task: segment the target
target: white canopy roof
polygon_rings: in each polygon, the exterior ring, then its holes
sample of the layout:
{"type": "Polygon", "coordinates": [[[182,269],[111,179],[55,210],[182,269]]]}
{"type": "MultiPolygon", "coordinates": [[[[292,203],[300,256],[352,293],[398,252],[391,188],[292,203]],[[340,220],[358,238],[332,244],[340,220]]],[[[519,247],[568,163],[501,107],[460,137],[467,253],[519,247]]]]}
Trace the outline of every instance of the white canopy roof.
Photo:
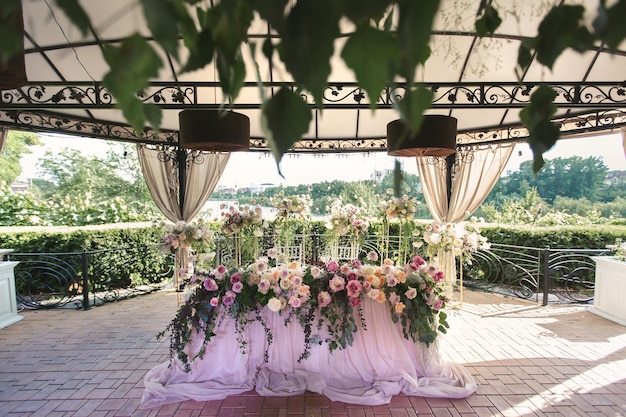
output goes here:
{"type": "MultiPolygon", "coordinates": [[[[592,51],[582,54],[569,50],[561,55],[551,71],[534,61],[519,83],[514,71],[521,40],[535,35],[537,26],[552,5],[540,0],[511,2],[498,6],[503,22],[494,37],[478,38],[473,27],[480,0],[443,0],[431,41],[432,54],[417,79],[435,90],[435,100],[428,114],[445,114],[458,118],[459,143],[518,140],[528,134],[520,125],[519,110],[528,103],[532,89],[539,83],[548,83],[559,92],[556,102],[559,107],[555,120],[560,121],[563,135],[595,131],[609,131],[626,124],[626,43],[610,54],[601,44],[592,51]]],[[[97,138],[149,143],[176,142],[179,111],[192,108],[218,108],[223,101],[214,64],[193,73],[180,73],[181,64],[164,56],[172,64],[163,68],[142,97],[163,107],[162,133],[151,132],[148,128],[140,137],[128,126],[112,97],[102,90],[101,80],[107,69],[101,50],[102,43],[115,43],[136,31],[149,36],[142,12],[135,1],[117,0],[81,2],[93,21],[95,32],[84,38],[53,2],[24,0],[25,56],[28,84],[20,89],[0,92],[0,124],[14,129],[57,132],[97,138]]],[[[353,73],[338,59],[345,37],[336,42],[329,87],[326,92],[323,111],[317,111],[304,140],[295,145],[293,151],[337,152],[385,150],[386,124],[399,117],[392,107],[392,98],[403,91],[402,86],[380,98],[378,109],[372,113],[365,95],[358,87],[353,73]]],[[[252,60],[248,58],[246,84],[232,108],[249,116],[251,124],[251,150],[267,150],[260,121],[260,93],[252,60]]],[[[266,24],[260,21],[253,24],[249,33],[251,47],[244,55],[256,54],[264,87],[268,93],[282,83],[293,82],[279,62],[268,62],[260,50],[261,41],[268,36],[266,24]]],[[[595,11],[597,1],[585,0],[586,10],[595,11]]],[[[346,33],[353,29],[347,22],[342,29],[346,33]]],[[[185,61],[184,48],[180,60],[185,61]]]]}

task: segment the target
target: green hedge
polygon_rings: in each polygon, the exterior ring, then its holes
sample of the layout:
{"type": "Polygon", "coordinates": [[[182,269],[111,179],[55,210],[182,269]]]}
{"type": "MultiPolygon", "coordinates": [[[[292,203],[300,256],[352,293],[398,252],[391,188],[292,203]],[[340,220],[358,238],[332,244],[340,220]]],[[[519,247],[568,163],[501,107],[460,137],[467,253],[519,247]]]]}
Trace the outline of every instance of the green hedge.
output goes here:
{"type": "Polygon", "coordinates": [[[111,286],[118,287],[155,283],[162,281],[166,272],[172,267],[170,258],[160,252],[158,246],[162,239],[163,230],[153,227],[149,222],[140,224],[129,224],[59,228],[24,227],[16,228],[0,228],[0,236],[3,248],[13,249],[15,253],[33,254],[44,253],[75,253],[101,251],[89,256],[89,275],[96,274],[98,285],[108,282],[111,286]],[[139,255],[119,256],[125,252],[108,250],[130,248],[133,255],[139,249],[139,255]],[[129,259],[133,260],[129,268],[129,259]]]}

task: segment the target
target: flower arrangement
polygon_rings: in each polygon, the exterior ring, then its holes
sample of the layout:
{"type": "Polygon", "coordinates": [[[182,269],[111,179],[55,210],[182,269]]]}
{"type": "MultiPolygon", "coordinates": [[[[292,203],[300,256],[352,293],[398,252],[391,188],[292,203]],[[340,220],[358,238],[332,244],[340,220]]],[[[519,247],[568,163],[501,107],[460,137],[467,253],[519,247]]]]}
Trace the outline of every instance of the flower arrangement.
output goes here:
{"type": "Polygon", "coordinates": [[[362,213],[362,209],[352,204],[342,205],[340,201],[337,201],[332,204],[330,209],[331,215],[328,224],[329,228],[337,235],[342,236],[340,235],[362,236],[366,234],[369,228],[370,222],[362,213]]]}
{"type": "Polygon", "coordinates": [[[474,224],[458,223],[456,224],[449,222],[441,224],[435,222],[426,226],[423,236],[423,240],[427,243],[427,255],[431,257],[441,250],[446,251],[450,251],[456,256],[469,256],[480,249],[488,249],[490,245],[485,237],[481,235],[478,227],[474,224]]]}
{"type": "Polygon", "coordinates": [[[273,197],[271,201],[272,205],[277,209],[276,217],[278,218],[299,217],[303,219],[308,219],[310,215],[310,211],[312,204],[312,198],[308,195],[303,195],[285,196],[284,192],[282,191],[273,197]]]}
{"type": "MultiPolygon", "coordinates": [[[[408,221],[413,220],[419,203],[415,197],[410,197],[405,194],[401,197],[393,197],[393,189],[387,190],[387,194],[391,196],[389,199],[381,201],[380,206],[381,218],[389,220],[408,221]]],[[[407,188],[407,192],[411,191],[407,188]]]]}
{"type": "Polygon", "coordinates": [[[262,216],[262,208],[259,204],[253,207],[246,205],[239,207],[237,204],[226,207],[223,203],[220,207],[221,211],[222,209],[221,216],[223,220],[222,229],[227,235],[231,235],[239,233],[246,228],[250,228],[254,237],[261,237],[263,234],[263,229],[267,227],[267,222],[265,222],[262,216]]]}
{"type": "MultiPolygon", "coordinates": [[[[172,358],[177,357],[189,370],[191,361],[203,355],[204,348],[214,335],[213,331],[223,314],[235,318],[237,331],[241,335],[246,324],[252,321],[258,321],[265,330],[268,347],[272,341],[271,331],[264,322],[261,310],[266,308],[265,314],[281,314],[285,319],[285,324],[297,319],[304,331],[305,341],[300,360],[306,359],[313,344],[327,344],[330,350],[345,348],[353,343],[355,332],[360,328],[366,330],[366,325],[361,306],[366,298],[389,306],[392,321],[400,324],[405,338],[428,344],[434,342],[439,332],[445,333],[448,326],[444,309],[447,300],[440,285],[444,278],[442,272],[419,257],[415,257],[405,266],[396,266],[388,259],[381,265],[365,264],[358,260],[342,263],[331,261],[323,265],[305,266],[296,262],[271,268],[268,257],[262,257],[245,268],[228,269],[222,265],[207,271],[196,272],[193,279],[195,286],[189,293],[189,298],[179,309],[175,317],[159,337],[170,332],[170,353],[172,358]],[[204,335],[204,346],[190,357],[186,347],[194,334],[204,335]]],[[[242,336],[239,347],[245,349],[246,343],[242,336]]]]}
{"type": "Polygon", "coordinates": [[[183,221],[179,221],[175,223],[167,222],[163,222],[154,223],[155,228],[156,226],[165,228],[165,234],[163,238],[162,250],[166,253],[173,253],[180,247],[188,247],[197,250],[201,250],[209,246],[211,241],[214,237],[214,233],[203,219],[199,219],[196,223],[187,223],[183,221]]]}

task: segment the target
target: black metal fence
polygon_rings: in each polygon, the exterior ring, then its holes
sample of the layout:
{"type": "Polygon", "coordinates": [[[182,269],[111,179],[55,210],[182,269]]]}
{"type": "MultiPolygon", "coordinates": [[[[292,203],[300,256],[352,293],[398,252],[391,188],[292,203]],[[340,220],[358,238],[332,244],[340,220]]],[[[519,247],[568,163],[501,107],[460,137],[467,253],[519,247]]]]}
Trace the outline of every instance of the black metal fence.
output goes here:
{"type": "Polygon", "coordinates": [[[94,305],[115,301],[152,291],[160,287],[165,280],[172,276],[173,256],[160,252],[160,245],[119,248],[103,250],[62,253],[12,253],[7,257],[11,260],[19,262],[14,269],[15,275],[17,302],[21,308],[32,309],[46,309],[63,307],[88,309],[94,305]]]}
{"type": "MultiPolygon", "coordinates": [[[[173,276],[174,256],[159,252],[159,245],[141,247],[67,253],[11,253],[9,259],[20,262],[15,269],[17,300],[21,308],[36,309],[67,307],[87,309],[94,305],[126,298],[153,291],[173,276]]],[[[611,254],[608,249],[567,249],[539,248],[492,244],[490,249],[477,252],[469,259],[458,260],[457,269],[463,276],[465,286],[501,293],[542,303],[589,303],[593,301],[595,278],[595,263],[591,257],[611,254]]],[[[412,239],[393,236],[383,240],[378,236],[369,236],[359,244],[357,251],[344,256],[358,256],[361,260],[371,251],[390,257],[399,265],[420,252],[412,239]]],[[[301,260],[306,263],[321,262],[330,256],[332,247],[343,242],[335,242],[323,235],[294,236],[293,244],[302,248],[301,260]]],[[[225,241],[219,241],[217,247],[217,262],[232,262],[236,257],[232,245],[225,241]]],[[[274,243],[269,239],[262,239],[258,247],[251,248],[247,257],[265,253],[274,243]]]]}
{"type": "Polygon", "coordinates": [[[464,283],[468,286],[506,294],[535,301],[544,305],[551,303],[592,303],[595,283],[595,263],[591,257],[611,255],[611,251],[607,249],[571,249],[539,248],[492,244],[490,250],[476,252],[471,259],[463,262],[464,283]]]}

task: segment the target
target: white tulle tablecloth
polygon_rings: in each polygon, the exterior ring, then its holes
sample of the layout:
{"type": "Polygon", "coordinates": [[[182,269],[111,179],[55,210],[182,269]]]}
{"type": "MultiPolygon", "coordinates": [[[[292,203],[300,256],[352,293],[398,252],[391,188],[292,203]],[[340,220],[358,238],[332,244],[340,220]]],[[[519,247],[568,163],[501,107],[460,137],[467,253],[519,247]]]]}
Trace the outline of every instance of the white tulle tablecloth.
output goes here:
{"type": "MultiPolygon", "coordinates": [[[[262,396],[289,396],[302,394],[306,391],[322,394],[334,401],[367,405],[388,404],[392,396],[400,393],[422,397],[465,398],[476,391],[476,381],[462,365],[451,362],[443,358],[436,343],[429,346],[406,340],[399,325],[392,323],[387,305],[364,299],[362,308],[367,330],[359,329],[355,335],[353,345],[345,349],[330,352],[326,344],[313,346],[307,359],[297,362],[304,349],[305,335],[300,325],[292,320],[287,326],[283,316],[265,309],[261,313],[272,334],[272,343],[267,346],[265,330],[258,322],[251,322],[246,328],[244,334],[236,335],[234,319],[226,318],[220,321],[202,359],[192,362],[190,372],[185,371],[183,364],[176,360],[158,365],[147,373],[144,379],[145,387],[141,404],[142,408],[151,408],[165,404],[187,400],[205,401],[219,399],[254,389],[262,396]],[[245,354],[240,347],[238,338],[244,337],[248,344],[245,354]],[[263,361],[266,350],[269,354],[268,362],[263,361]]],[[[195,352],[201,342],[197,340],[188,348],[195,352]]]]}

